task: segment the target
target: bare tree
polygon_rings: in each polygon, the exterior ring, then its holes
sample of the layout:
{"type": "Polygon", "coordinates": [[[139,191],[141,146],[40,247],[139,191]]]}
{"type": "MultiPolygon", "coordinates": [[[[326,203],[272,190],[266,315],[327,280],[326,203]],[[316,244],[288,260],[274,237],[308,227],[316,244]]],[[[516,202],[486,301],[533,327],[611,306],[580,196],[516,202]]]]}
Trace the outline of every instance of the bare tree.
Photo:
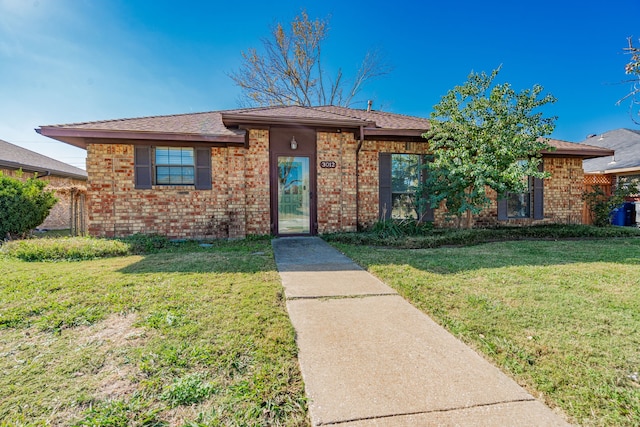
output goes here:
{"type": "Polygon", "coordinates": [[[640,125],[640,119],[635,119],[636,109],[638,109],[637,114],[640,118],[640,47],[633,46],[633,41],[630,36],[628,39],[628,47],[623,50],[632,57],[629,62],[625,67],[625,73],[633,77],[627,81],[631,83],[631,89],[628,94],[618,101],[618,105],[626,100],[630,100],[630,111],[632,120],[636,123],[640,125]]]}
{"type": "Polygon", "coordinates": [[[310,20],[305,10],[291,22],[289,32],[279,22],[272,30],[270,37],[262,40],[264,52],[260,53],[254,47],[242,53],[243,62],[239,69],[229,75],[242,90],[244,99],[251,105],[267,106],[282,105],[299,105],[303,106],[322,105],[331,105],[350,106],[364,85],[371,80],[389,73],[391,68],[383,62],[379,51],[371,51],[366,54],[355,77],[349,87],[341,68],[337,70],[335,78],[329,78],[322,62],[322,42],[328,37],[328,20],[310,20]]]}

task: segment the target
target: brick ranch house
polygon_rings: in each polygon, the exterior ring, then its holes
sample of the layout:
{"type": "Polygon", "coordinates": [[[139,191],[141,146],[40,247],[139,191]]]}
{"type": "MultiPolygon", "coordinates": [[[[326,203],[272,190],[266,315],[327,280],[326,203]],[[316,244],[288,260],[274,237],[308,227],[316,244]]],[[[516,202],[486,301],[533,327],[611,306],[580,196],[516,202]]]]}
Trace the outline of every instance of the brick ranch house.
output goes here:
{"type": "Polygon", "coordinates": [[[83,232],[84,220],[84,192],[86,191],[87,177],[86,171],[8,142],[0,140],[0,171],[3,175],[26,180],[36,175],[40,178],[48,182],[47,189],[54,190],[58,201],[51,210],[48,216],[38,228],[51,230],[68,229],[75,230],[79,233],[83,232]]]}
{"type": "MultiPolygon", "coordinates": [[[[420,136],[430,127],[427,119],[383,112],[351,109],[337,106],[311,107],[288,106],[283,107],[257,108],[91,122],[40,127],[36,132],[87,150],[89,233],[98,236],[120,236],[135,233],[159,233],[174,238],[241,238],[248,235],[311,235],[360,229],[370,226],[383,217],[421,217],[440,226],[448,225],[442,210],[417,213],[408,189],[419,181],[419,164],[429,152],[428,142],[420,136]]],[[[550,179],[530,181],[530,191],[494,203],[474,219],[476,225],[516,225],[546,223],[579,223],[581,219],[583,180],[582,159],[612,154],[606,149],[553,140],[554,151],[544,153],[544,169],[552,174],[550,179]]]]}

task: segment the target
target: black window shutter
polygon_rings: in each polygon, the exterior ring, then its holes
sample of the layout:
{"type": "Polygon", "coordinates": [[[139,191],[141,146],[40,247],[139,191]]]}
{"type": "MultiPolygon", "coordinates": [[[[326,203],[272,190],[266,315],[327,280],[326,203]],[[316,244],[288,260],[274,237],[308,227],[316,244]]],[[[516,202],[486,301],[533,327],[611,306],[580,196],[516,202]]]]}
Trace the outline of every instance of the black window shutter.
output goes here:
{"type": "MultiPolygon", "coordinates": [[[[534,178],[533,183],[533,218],[537,220],[544,219],[544,184],[543,179],[538,178],[534,178]]],[[[538,168],[540,172],[544,172],[544,160],[540,163],[538,168]]]]}
{"type": "Polygon", "coordinates": [[[392,203],[391,180],[392,168],[391,153],[379,153],[379,219],[388,219],[391,217],[392,203]]]}
{"type": "Polygon", "coordinates": [[[202,190],[210,190],[212,186],[211,155],[210,148],[206,147],[207,148],[195,148],[195,188],[202,190]]]}
{"type": "MultiPolygon", "coordinates": [[[[420,196],[424,199],[424,209],[422,213],[421,221],[433,222],[435,219],[434,208],[432,208],[430,203],[426,199],[428,195],[426,191],[420,196]]],[[[427,162],[432,161],[433,156],[423,156],[420,163],[421,183],[423,187],[427,180],[428,176],[428,171],[427,162]]]]}
{"type": "Polygon", "coordinates": [[[136,189],[152,189],[152,150],[150,146],[135,146],[134,153],[134,180],[136,189]]]}
{"type": "Polygon", "coordinates": [[[507,210],[507,201],[506,197],[500,198],[500,195],[497,202],[498,212],[498,220],[500,221],[504,221],[508,219],[507,210]]]}

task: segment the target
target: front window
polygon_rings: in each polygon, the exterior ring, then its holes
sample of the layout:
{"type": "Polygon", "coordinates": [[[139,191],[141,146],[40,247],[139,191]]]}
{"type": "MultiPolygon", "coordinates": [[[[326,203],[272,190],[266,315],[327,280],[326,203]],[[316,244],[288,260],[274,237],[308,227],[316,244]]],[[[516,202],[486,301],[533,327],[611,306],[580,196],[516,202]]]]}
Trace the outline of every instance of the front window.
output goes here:
{"type": "Polygon", "coordinates": [[[194,168],[194,148],[172,147],[157,147],[155,150],[155,171],[156,185],[194,185],[195,181],[194,168]]]}
{"type": "MultiPolygon", "coordinates": [[[[531,177],[525,177],[523,179],[527,189],[522,193],[515,193],[511,192],[507,193],[507,218],[531,218],[532,194],[533,183],[531,177]]],[[[521,160],[517,163],[524,168],[527,164],[527,160],[521,160]]]]}
{"type": "Polygon", "coordinates": [[[418,209],[416,195],[420,182],[421,156],[412,154],[392,154],[391,159],[392,170],[391,185],[392,207],[391,218],[396,219],[418,219],[418,209]]]}
{"type": "Polygon", "coordinates": [[[510,218],[529,218],[531,215],[531,190],[523,193],[508,193],[507,198],[507,216],[510,218]]]}

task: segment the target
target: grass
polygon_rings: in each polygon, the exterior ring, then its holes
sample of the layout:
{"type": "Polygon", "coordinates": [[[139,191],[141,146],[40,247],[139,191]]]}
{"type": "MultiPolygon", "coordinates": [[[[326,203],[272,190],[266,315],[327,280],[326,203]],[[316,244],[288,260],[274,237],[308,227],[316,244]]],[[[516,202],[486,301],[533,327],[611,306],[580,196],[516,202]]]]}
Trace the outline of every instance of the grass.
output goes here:
{"type": "Polygon", "coordinates": [[[465,342],[478,350],[551,406],[561,408],[573,422],[586,426],[640,426],[640,254],[640,239],[611,239],[606,240],[546,241],[517,241],[490,243],[467,247],[407,250],[338,243],[334,245],[396,289],[407,299],[465,342]]]}
{"type": "Polygon", "coordinates": [[[0,301],[0,426],[33,426],[56,425],[85,426],[211,426],[308,425],[302,379],[298,366],[294,332],[287,315],[269,239],[237,242],[216,242],[205,248],[191,242],[166,248],[147,255],[134,255],[70,262],[28,262],[1,254],[0,301]]]}

